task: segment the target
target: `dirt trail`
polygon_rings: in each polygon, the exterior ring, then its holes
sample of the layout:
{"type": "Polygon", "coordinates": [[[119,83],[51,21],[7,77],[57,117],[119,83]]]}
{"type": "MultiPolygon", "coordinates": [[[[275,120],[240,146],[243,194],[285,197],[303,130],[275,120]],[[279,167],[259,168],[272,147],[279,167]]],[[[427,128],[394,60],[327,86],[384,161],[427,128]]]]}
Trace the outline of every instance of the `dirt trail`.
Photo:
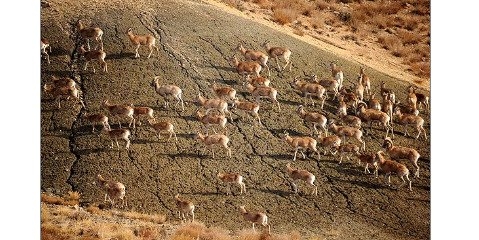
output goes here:
{"type": "MultiPolygon", "coordinates": [[[[306,195],[306,185],[299,183],[300,194],[294,194],[291,189],[291,180],[287,177],[285,165],[292,160],[293,151],[281,138],[286,130],[291,136],[308,135],[310,131],[295,112],[298,105],[303,104],[304,98],[289,85],[294,76],[314,73],[325,77],[330,73],[323,64],[337,59],[345,74],[345,83],[348,87],[359,70],[357,63],[348,61],[289,35],[244,18],[219,10],[217,6],[200,1],[103,1],[66,2],[51,0],[51,7],[41,10],[41,34],[52,42],[51,65],[42,62],[42,85],[53,75],[73,77],[80,85],[85,103],[85,108],[71,101],[63,101],[59,111],[49,95],[42,94],[41,113],[41,190],[62,194],[69,190],[80,191],[85,204],[102,201],[102,192],[92,183],[97,173],[123,182],[127,187],[130,210],[168,215],[172,223],[177,222],[173,197],[177,192],[196,203],[196,218],[206,224],[237,231],[251,226],[242,220],[238,212],[238,205],[246,205],[248,209],[265,211],[270,218],[275,233],[298,230],[305,236],[315,235],[327,239],[424,239],[430,236],[430,142],[402,136],[405,127],[395,126],[395,144],[416,147],[420,152],[421,179],[413,179],[413,192],[386,186],[385,179],[364,174],[364,167],[358,166],[356,160],[338,165],[338,156],[322,155],[320,162],[309,154],[306,159],[298,158],[292,165],[312,172],[317,178],[318,196],[306,195]],[[238,110],[233,110],[233,122],[228,122],[227,126],[233,157],[229,159],[219,147],[213,160],[210,151],[195,139],[195,133],[204,129],[194,116],[196,109],[195,98],[199,93],[209,98],[215,97],[210,85],[214,79],[219,85],[228,85],[237,88],[239,99],[254,100],[240,82],[240,77],[227,62],[239,40],[246,41],[247,47],[258,48],[267,39],[278,45],[290,47],[294,54],[292,71],[282,74],[272,68],[271,85],[278,89],[282,112],[265,99],[261,101],[260,114],[265,127],[258,126],[252,116],[238,110]],[[178,142],[157,138],[144,119],[142,125],[133,130],[131,150],[109,149],[110,141],[103,135],[91,132],[91,125],[81,119],[82,115],[93,113],[109,114],[100,104],[105,98],[114,103],[124,103],[152,107],[158,120],[170,120],[175,126],[178,142]],[[103,30],[104,49],[107,53],[108,73],[87,71],[82,70],[84,62],[79,58],[74,41],[76,36],[70,30],[78,19],[84,19],[103,30]],[[162,84],[176,84],[184,90],[185,112],[174,106],[169,109],[163,107],[163,101],[150,85],[154,76],[160,76],[162,84]],[[130,26],[136,34],[151,34],[157,37],[160,51],[148,60],[146,48],[140,48],[140,59],[134,59],[134,49],[125,33],[130,26]],[[248,193],[245,195],[225,195],[226,188],[216,177],[217,171],[236,171],[244,175],[248,193]]],[[[404,100],[406,83],[369,68],[373,89],[378,91],[380,79],[396,91],[399,99],[404,100]]],[[[384,130],[374,125],[370,135],[365,136],[368,152],[380,151],[384,130]]],[[[331,120],[337,108],[337,101],[328,99],[322,111],[331,120]]],[[[127,125],[127,120],[110,117],[112,128],[119,128],[118,120],[127,125]]],[[[427,123],[425,127],[429,135],[429,116],[421,113],[427,123]]],[[[308,111],[320,111],[319,107],[307,105],[308,111]]],[[[393,177],[395,186],[400,183],[393,177]]]]}

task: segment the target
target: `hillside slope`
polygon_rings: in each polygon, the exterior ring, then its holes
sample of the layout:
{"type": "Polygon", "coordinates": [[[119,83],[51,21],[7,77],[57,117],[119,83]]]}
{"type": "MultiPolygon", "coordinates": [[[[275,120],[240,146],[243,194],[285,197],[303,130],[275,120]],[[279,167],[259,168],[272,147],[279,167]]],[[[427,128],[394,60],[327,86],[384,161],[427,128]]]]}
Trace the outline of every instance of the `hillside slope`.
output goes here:
{"type": "MultiPolygon", "coordinates": [[[[307,185],[299,184],[300,194],[294,194],[284,166],[292,160],[293,151],[282,138],[285,131],[294,136],[307,135],[311,132],[303,123],[295,110],[305,99],[290,87],[293,77],[314,74],[325,77],[331,73],[323,66],[336,59],[345,73],[345,85],[349,87],[359,71],[358,65],[324,51],[314,46],[250,20],[232,15],[202,1],[174,0],[146,1],[104,1],[87,0],[79,2],[52,0],[49,7],[41,8],[41,34],[52,44],[51,65],[42,60],[41,85],[54,75],[74,78],[80,84],[86,108],[71,101],[62,101],[62,108],[58,110],[50,94],[41,93],[41,190],[61,195],[71,190],[81,192],[82,204],[86,205],[103,201],[103,193],[93,182],[97,174],[123,182],[127,188],[129,211],[166,214],[170,223],[178,222],[173,196],[178,193],[196,204],[196,218],[210,226],[216,226],[235,231],[251,225],[242,220],[238,212],[238,205],[246,205],[249,209],[265,211],[270,218],[273,232],[299,231],[306,236],[320,236],[326,239],[424,239],[430,236],[430,142],[420,138],[403,137],[404,127],[395,125],[395,144],[415,147],[420,153],[421,178],[412,178],[413,193],[404,188],[387,187],[384,177],[377,179],[364,173],[364,167],[359,167],[356,160],[338,165],[338,156],[322,155],[318,162],[313,154],[304,159],[299,157],[292,165],[315,173],[319,196],[306,195],[307,185]],[[233,111],[233,122],[227,125],[233,157],[229,158],[218,147],[215,160],[194,135],[204,127],[195,119],[195,98],[199,93],[209,98],[215,97],[210,85],[214,80],[220,85],[230,85],[238,91],[239,98],[253,100],[228,62],[239,42],[243,41],[248,48],[262,49],[261,45],[266,39],[279,46],[288,46],[292,52],[293,71],[280,74],[274,67],[274,61],[270,61],[272,86],[278,89],[281,112],[267,100],[262,100],[260,114],[264,127],[259,126],[250,115],[240,111],[233,111]],[[169,120],[175,125],[178,141],[166,141],[165,134],[160,141],[146,122],[132,131],[132,143],[129,151],[109,148],[110,140],[105,136],[92,133],[91,124],[81,119],[84,115],[94,113],[109,114],[102,104],[104,98],[115,104],[123,103],[153,107],[157,120],[169,120]],[[104,30],[103,42],[109,73],[100,72],[97,63],[93,63],[98,71],[94,75],[90,68],[82,72],[84,62],[78,58],[75,42],[74,25],[78,19],[84,19],[87,25],[97,26],[104,30]],[[179,107],[163,108],[163,101],[150,85],[154,76],[160,76],[163,83],[176,84],[184,90],[185,111],[179,111],[179,107]],[[140,48],[140,59],[134,59],[134,49],[125,33],[130,26],[136,34],[152,34],[157,37],[160,49],[148,60],[145,47],[140,48]],[[244,176],[248,192],[244,195],[225,195],[226,187],[215,178],[219,171],[238,171],[244,176]]],[[[375,92],[379,90],[380,81],[385,81],[388,88],[394,89],[399,99],[404,103],[406,83],[367,68],[375,92]]],[[[370,135],[365,136],[367,152],[380,151],[384,131],[375,125],[370,135]]],[[[331,120],[337,108],[337,101],[328,99],[323,110],[331,120]]],[[[426,121],[425,127],[429,136],[430,118],[421,112],[426,121]]],[[[118,128],[118,118],[110,117],[112,128],[118,128]]],[[[305,106],[310,111],[319,111],[319,106],[305,106]]],[[[393,175],[393,184],[400,184],[393,175]]],[[[122,119],[122,127],[129,123],[122,119]]],[[[405,163],[412,171],[412,165],[405,163]]]]}

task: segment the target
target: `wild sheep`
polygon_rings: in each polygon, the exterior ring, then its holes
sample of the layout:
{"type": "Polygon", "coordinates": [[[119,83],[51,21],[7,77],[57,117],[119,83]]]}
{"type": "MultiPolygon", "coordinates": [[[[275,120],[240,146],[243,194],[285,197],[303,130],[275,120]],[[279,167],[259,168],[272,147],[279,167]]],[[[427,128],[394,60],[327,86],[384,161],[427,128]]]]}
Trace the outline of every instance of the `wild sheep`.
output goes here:
{"type": "Polygon", "coordinates": [[[246,101],[244,101],[234,100],[232,108],[235,109],[240,109],[251,113],[256,116],[260,126],[262,125],[260,117],[258,113],[260,107],[258,103],[246,101]]]}
{"type": "Polygon", "coordinates": [[[318,83],[326,89],[326,98],[328,98],[327,92],[333,92],[333,99],[334,99],[338,96],[339,92],[339,88],[340,86],[337,80],[333,79],[334,78],[329,78],[318,80],[316,75],[312,75],[311,79],[312,81],[313,82],[318,83]]]}
{"type": "Polygon", "coordinates": [[[198,132],[196,136],[196,138],[203,142],[205,146],[210,148],[212,152],[213,156],[214,159],[215,153],[213,146],[214,145],[221,145],[227,152],[227,156],[231,158],[231,150],[228,146],[228,144],[230,140],[228,136],[221,134],[204,135],[198,132]]]}
{"type": "Polygon", "coordinates": [[[345,154],[347,158],[350,162],[350,158],[353,154],[355,155],[359,155],[359,147],[354,144],[347,143],[343,143],[339,146],[338,151],[338,152],[340,156],[339,164],[343,163],[342,162],[343,157],[345,154]]]}
{"type": "Polygon", "coordinates": [[[337,113],[342,123],[348,126],[351,126],[360,129],[361,127],[362,122],[360,118],[356,116],[347,114],[347,106],[346,104],[342,99],[339,103],[338,111],[337,113]]]}
{"type": "MultiPolygon", "coordinates": [[[[293,160],[294,162],[296,159],[297,153],[299,150],[306,150],[310,149],[317,153],[317,159],[319,162],[320,158],[320,153],[317,149],[317,140],[311,137],[291,137],[285,130],[283,139],[291,146],[295,149],[293,160]]],[[[304,160],[306,158],[305,154],[301,151],[304,160]]]]}
{"type": "Polygon", "coordinates": [[[391,96],[387,94],[383,95],[382,109],[381,110],[386,113],[387,113],[390,118],[390,123],[392,127],[393,121],[393,112],[394,104],[391,100],[391,96]]]}
{"type": "Polygon", "coordinates": [[[239,44],[236,49],[238,51],[240,51],[247,61],[256,61],[261,64],[262,67],[267,69],[268,71],[268,76],[270,76],[270,70],[267,64],[269,57],[268,55],[260,51],[253,50],[249,49],[245,49],[242,44],[239,44]]]}
{"type": "Polygon", "coordinates": [[[228,190],[226,194],[228,196],[230,191],[231,193],[230,184],[234,184],[232,183],[239,185],[240,189],[240,194],[243,194],[243,191],[246,195],[246,187],[244,183],[243,182],[243,176],[237,173],[218,173],[217,176],[221,181],[228,184],[228,190]]]}
{"type": "Polygon", "coordinates": [[[92,114],[88,115],[84,115],[83,118],[84,119],[92,123],[92,132],[95,132],[95,123],[100,123],[104,126],[102,127],[109,129],[107,130],[111,130],[111,128],[108,122],[108,117],[102,114],[92,114]]]}
{"type": "Polygon", "coordinates": [[[45,55],[46,55],[47,61],[49,65],[50,63],[50,61],[48,52],[46,50],[48,47],[51,53],[52,49],[51,51],[51,44],[50,46],[49,41],[44,38],[41,38],[41,53],[45,55]]]}
{"type": "MultiPolygon", "coordinates": [[[[155,90],[159,95],[163,97],[165,101],[164,105],[165,109],[169,107],[169,98],[172,97],[177,100],[177,102],[175,106],[181,103],[182,111],[184,111],[184,103],[182,97],[182,89],[175,85],[160,85],[159,82],[160,76],[155,76],[153,80],[150,85],[155,88],[155,90]]],[[[158,100],[157,100],[157,106],[158,104],[158,100]]]]}
{"type": "MultiPolygon", "coordinates": [[[[202,123],[203,123],[206,128],[206,133],[208,134],[209,127],[213,124],[218,125],[222,127],[224,131],[224,133],[227,133],[226,122],[227,124],[227,117],[226,119],[225,115],[213,114],[205,114],[198,110],[196,113],[196,116],[198,120],[202,123]]],[[[216,135],[216,132],[214,128],[213,127],[213,131],[216,135]]]]}
{"type": "Polygon", "coordinates": [[[413,92],[416,96],[417,100],[417,106],[418,108],[423,105],[426,109],[428,111],[430,110],[429,99],[430,98],[426,95],[422,93],[418,93],[416,92],[418,88],[417,87],[413,87],[413,92]]]}
{"type": "Polygon", "coordinates": [[[259,103],[261,98],[267,98],[277,105],[279,111],[281,111],[281,108],[278,100],[277,99],[278,91],[274,88],[265,86],[261,86],[255,87],[252,85],[248,83],[247,86],[248,91],[250,92],[255,99],[257,103],[259,103]]]}
{"type": "Polygon", "coordinates": [[[190,215],[192,216],[192,220],[190,221],[194,222],[194,212],[195,208],[194,204],[190,201],[182,199],[179,198],[180,194],[176,194],[175,197],[175,204],[177,208],[178,217],[183,221],[184,220],[186,221],[188,216],[190,215]],[[186,212],[186,216],[185,218],[185,214],[186,212]]]}
{"type": "Polygon", "coordinates": [[[268,231],[270,234],[270,226],[268,222],[268,218],[266,214],[261,212],[248,212],[245,208],[245,206],[240,206],[239,208],[241,214],[246,221],[252,222],[253,230],[254,232],[255,230],[255,223],[260,224],[266,227],[267,225],[268,227],[268,231]]]}
{"type": "Polygon", "coordinates": [[[407,99],[407,104],[411,107],[415,109],[417,109],[417,97],[414,91],[414,89],[413,85],[410,85],[407,89],[407,94],[408,92],[407,99]]]}
{"type": "Polygon", "coordinates": [[[305,111],[303,106],[301,104],[297,109],[297,111],[296,111],[303,120],[307,123],[309,122],[312,123],[315,135],[316,134],[318,134],[318,129],[317,131],[316,125],[319,125],[326,135],[326,137],[328,133],[327,128],[327,118],[322,114],[318,112],[309,112],[305,111]]]}
{"type": "Polygon", "coordinates": [[[280,72],[286,69],[286,66],[289,65],[289,71],[291,71],[292,64],[290,59],[291,57],[292,52],[288,48],[282,47],[274,47],[270,46],[269,41],[265,41],[262,45],[266,50],[270,58],[274,58],[277,64],[277,66],[280,72]],[[284,66],[282,67],[280,66],[279,61],[278,57],[280,57],[286,62],[284,66]]]}
{"type": "Polygon", "coordinates": [[[249,75],[246,78],[247,82],[256,87],[261,86],[269,86],[269,85],[271,81],[267,78],[260,76],[251,78],[249,75]]]}
{"type": "Polygon", "coordinates": [[[161,131],[165,131],[169,133],[169,138],[167,139],[167,143],[171,138],[173,136],[175,137],[175,141],[178,142],[178,140],[176,134],[174,130],[174,126],[171,122],[167,121],[161,121],[154,123],[153,123],[150,121],[148,121],[150,125],[155,131],[159,139],[161,140],[161,134],[160,136],[161,131]]]}
{"type": "Polygon", "coordinates": [[[332,77],[337,81],[339,85],[339,89],[342,88],[343,84],[344,76],[343,71],[337,66],[335,62],[330,62],[330,66],[331,72],[332,77]]]}
{"type": "Polygon", "coordinates": [[[235,97],[237,92],[234,88],[226,86],[220,87],[216,85],[216,81],[214,81],[212,85],[212,88],[216,95],[217,96],[226,100],[233,101],[238,98],[235,97]]]}
{"type": "Polygon", "coordinates": [[[324,103],[326,98],[324,95],[325,91],[326,91],[324,87],[319,84],[315,83],[311,83],[301,80],[298,79],[298,77],[295,77],[293,81],[292,83],[291,81],[291,87],[295,89],[300,90],[303,95],[306,99],[309,94],[309,96],[311,101],[314,108],[314,102],[312,98],[312,95],[318,96],[316,97],[321,100],[321,109],[323,109],[324,103]]]}
{"type": "Polygon", "coordinates": [[[363,134],[361,130],[357,128],[348,126],[338,126],[333,122],[331,122],[329,126],[330,131],[331,130],[337,135],[344,138],[341,142],[346,143],[345,137],[351,137],[355,139],[362,144],[362,149],[364,152],[365,148],[365,141],[361,139],[363,134]]]}
{"type": "Polygon", "coordinates": [[[144,107],[140,106],[136,107],[132,105],[134,111],[133,113],[134,119],[133,124],[133,128],[137,127],[136,126],[136,122],[138,121],[138,125],[141,126],[140,116],[146,115],[148,118],[148,120],[152,120],[154,123],[156,120],[156,118],[152,115],[154,114],[154,110],[152,108],[148,107],[144,107]]]}
{"type": "Polygon", "coordinates": [[[358,97],[359,101],[363,101],[364,99],[364,94],[365,88],[362,83],[362,78],[360,77],[358,77],[358,79],[357,83],[353,83],[355,92],[358,97]]]}
{"type": "Polygon", "coordinates": [[[370,173],[369,168],[369,166],[371,166],[375,168],[374,174],[375,172],[375,175],[377,171],[376,158],[376,154],[372,153],[364,153],[360,154],[359,151],[356,156],[357,156],[358,160],[358,164],[361,165],[361,163],[363,163],[365,164],[365,168],[364,173],[366,174],[370,173]]]}
{"type": "MultiPolygon", "coordinates": [[[[100,65],[104,72],[108,72],[107,68],[107,64],[105,60],[106,54],[103,50],[102,48],[98,50],[93,50],[89,51],[85,50],[83,44],[80,48],[80,53],[85,59],[85,65],[83,70],[87,70],[88,63],[91,61],[96,60],[98,61],[100,65]]],[[[93,74],[96,71],[94,65],[92,65],[93,69],[93,74]]]]}
{"type": "Polygon", "coordinates": [[[290,166],[290,162],[286,164],[286,169],[288,174],[293,180],[292,184],[294,188],[295,193],[299,192],[298,191],[297,186],[295,183],[296,180],[302,180],[313,187],[313,189],[311,193],[311,195],[317,195],[317,191],[318,191],[317,187],[314,183],[316,177],[311,173],[306,170],[299,169],[295,169],[290,166]]]}
{"type": "Polygon", "coordinates": [[[254,73],[257,77],[260,76],[260,73],[262,69],[261,65],[258,62],[254,61],[240,61],[235,57],[237,56],[234,56],[230,58],[230,63],[234,66],[236,70],[239,75],[243,76],[243,79],[246,79],[247,76],[254,73]]]}
{"type": "Polygon", "coordinates": [[[418,133],[416,137],[414,138],[418,139],[421,133],[421,131],[424,135],[424,137],[427,141],[427,137],[426,132],[423,126],[424,124],[424,120],[422,117],[414,115],[408,114],[402,114],[400,108],[396,108],[394,115],[397,116],[397,123],[401,125],[405,126],[405,136],[409,136],[407,129],[409,125],[415,126],[418,133]]]}
{"type": "MultiPolygon", "coordinates": [[[[96,27],[94,28],[88,27],[84,27],[81,21],[82,20],[78,20],[77,25],[77,30],[80,35],[81,39],[86,39],[87,43],[88,50],[90,50],[90,46],[89,41],[90,39],[94,40],[99,44],[101,49],[103,49],[103,45],[102,38],[103,32],[100,28],[96,27]]],[[[97,46],[95,49],[99,47],[97,46]]]]}
{"type": "Polygon", "coordinates": [[[156,49],[158,54],[159,54],[159,48],[155,45],[156,41],[155,37],[151,35],[137,35],[133,34],[132,29],[133,28],[129,28],[126,33],[127,34],[129,38],[131,43],[135,46],[136,46],[135,53],[135,58],[139,58],[140,56],[138,51],[141,45],[149,46],[148,47],[150,51],[148,57],[146,58],[150,58],[154,48],[156,49]]]}
{"type": "Polygon", "coordinates": [[[123,139],[126,143],[125,149],[128,150],[130,146],[130,141],[129,136],[130,138],[131,133],[129,129],[108,129],[105,127],[104,126],[103,130],[105,134],[109,137],[111,141],[111,145],[110,148],[112,148],[114,147],[113,142],[113,140],[115,140],[118,150],[120,150],[119,144],[118,143],[118,139],[123,139]]]}
{"type": "Polygon", "coordinates": [[[382,151],[378,151],[376,155],[377,155],[378,161],[377,159],[377,164],[378,168],[382,170],[385,174],[388,179],[388,185],[389,187],[391,183],[390,178],[391,174],[393,173],[397,174],[399,178],[403,181],[401,184],[398,188],[401,188],[405,183],[404,177],[407,177],[406,178],[409,183],[409,190],[412,191],[411,185],[411,181],[409,178],[409,171],[405,165],[385,158],[384,156],[384,152],[382,151]]]}
{"type": "Polygon", "coordinates": [[[330,153],[334,155],[337,153],[337,150],[341,144],[341,139],[340,137],[336,135],[324,136],[323,137],[322,132],[319,132],[317,139],[318,139],[318,144],[324,148],[324,155],[326,155],[328,149],[329,149],[330,153]],[[334,149],[335,151],[332,150],[334,149]]]}
{"type": "Polygon", "coordinates": [[[231,122],[233,122],[232,115],[230,111],[228,109],[228,104],[225,100],[217,98],[215,99],[207,99],[202,96],[199,92],[196,100],[197,102],[200,106],[205,108],[206,110],[205,114],[208,114],[211,110],[215,109],[219,111],[220,113],[224,115],[229,114],[229,115],[231,122]]]}
{"type": "Polygon", "coordinates": [[[57,76],[53,75],[51,78],[51,84],[52,82],[55,87],[78,87],[77,83],[72,79],[68,77],[64,77],[58,78],[57,76]]]}
{"type": "Polygon", "coordinates": [[[360,67],[359,80],[362,84],[364,87],[364,88],[366,95],[370,96],[371,92],[371,84],[370,79],[368,75],[366,75],[364,67],[360,67]]]}
{"type": "MultiPolygon", "coordinates": [[[[369,109],[373,109],[381,111],[382,109],[380,100],[376,98],[376,96],[374,92],[370,97],[368,101],[368,105],[369,109]]],[[[383,94],[387,94],[389,93],[385,93],[383,94]]]]}
{"type": "Polygon", "coordinates": [[[382,146],[390,157],[390,158],[394,160],[405,159],[409,160],[414,166],[416,168],[414,176],[419,178],[419,168],[418,163],[417,163],[420,156],[420,155],[417,150],[414,149],[409,147],[398,146],[394,146],[392,139],[388,137],[386,138],[385,138],[382,146]]]}
{"type": "Polygon", "coordinates": [[[66,100],[69,100],[71,96],[74,99],[78,100],[82,106],[82,107],[86,107],[85,106],[82,99],[81,99],[79,90],[74,86],[73,87],[69,86],[57,86],[53,83],[46,83],[43,88],[45,93],[49,93],[52,94],[55,99],[58,103],[58,109],[62,108],[61,107],[61,98],[66,98],[66,100]]]}
{"type": "MultiPolygon", "coordinates": [[[[111,115],[120,117],[123,116],[130,118],[129,127],[131,127],[131,124],[135,121],[134,116],[134,108],[129,105],[118,105],[110,104],[108,99],[107,101],[107,99],[103,101],[103,105],[106,109],[107,108],[111,115]]],[[[119,126],[121,129],[121,123],[119,117],[118,120],[119,126]]]]}
{"type": "Polygon", "coordinates": [[[355,112],[359,101],[359,99],[355,93],[347,90],[346,88],[341,88],[339,92],[339,96],[338,99],[340,103],[341,101],[345,102],[347,106],[352,107],[355,112]]]}
{"type": "Polygon", "coordinates": [[[369,128],[371,131],[372,127],[372,123],[373,121],[377,121],[385,128],[386,132],[386,138],[388,135],[389,131],[391,131],[393,137],[394,137],[393,126],[392,128],[391,122],[391,118],[385,113],[381,111],[374,109],[365,109],[366,105],[366,103],[362,102],[358,105],[359,110],[357,115],[361,118],[364,122],[369,123],[369,128]]]}
{"type": "Polygon", "coordinates": [[[99,174],[98,173],[95,183],[96,184],[100,187],[106,192],[104,201],[106,202],[108,200],[112,205],[113,207],[115,204],[115,200],[118,199],[122,202],[120,207],[122,208],[125,207],[123,206],[128,207],[126,197],[126,190],[125,185],[120,182],[110,181],[112,180],[106,180],[99,174]]]}

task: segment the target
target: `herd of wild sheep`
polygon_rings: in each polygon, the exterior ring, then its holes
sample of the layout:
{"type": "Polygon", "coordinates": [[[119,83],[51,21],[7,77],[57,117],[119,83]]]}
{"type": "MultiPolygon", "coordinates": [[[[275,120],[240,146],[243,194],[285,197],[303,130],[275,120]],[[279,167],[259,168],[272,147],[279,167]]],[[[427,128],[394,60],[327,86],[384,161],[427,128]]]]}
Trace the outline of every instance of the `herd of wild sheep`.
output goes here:
{"type": "MultiPolygon", "coordinates": [[[[369,168],[373,166],[375,177],[380,170],[387,176],[389,186],[391,174],[396,174],[402,181],[401,186],[408,183],[408,189],[412,191],[410,172],[406,165],[395,161],[401,159],[409,160],[414,167],[413,171],[414,177],[419,177],[418,151],[408,146],[398,146],[393,143],[394,133],[394,124],[406,126],[405,135],[409,135],[406,127],[413,126],[417,132],[416,139],[422,136],[427,139],[423,118],[419,114],[421,110],[429,114],[429,97],[417,92],[417,88],[411,85],[406,89],[408,93],[405,103],[400,105],[393,91],[382,82],[379,96],[371,92],[371,80],[361,66],[356,82],[349,88],[343,87],[343,71],[332,61],[329,66],[332,77],[319,80],[315,75],[305,79],[295,78],[291,83],[291,87],[303,94],[306,106],[310,100],[313,107],[318,99],[321,110],[326,100],[330,99],[337,107],[336,115],[338,120],[328,119],[321,112],[307,111],[303,105],[298,106],[296,112],[306,124],[311,126],[311,136],[291,136],[285,131],[282,139],[294,149],[293,162],[299,153],[306,159],[304,151],[313,151],[319,161],[322,153],[317,147],[323,147],[323,153],[339,154],[339,163],[345,158],[356,157],[360,163],[365,165],[364,173],[370,173],[369,168]],[[365,152],[367,143],[362,138],[368,124],[370,130],[374,122],[384,129],[383,150],[376,153],[365,152]]],[[[233,56],[230,60],[255,101],[239,100],[236,96],[236,90],[229,86],[218,86],[215,81],[211,86],[218,98],[207,99],[199,93],[195,101],[204,111],[198,109],[196,116],[199,122],[204,124],[205,133],[197,132],[196,138],[211,150],[214,159],[216,145],[225,150],[227,156],[232,157],[226,126],[228,119],[233,123],[230,109],[239,109],[252,114],[259,125],[263,127],[259,113],[261,98],[267,98],[281,111],[277,89],[270,87],[270,80],[260,74],[264,68],[271,75],[268,59],[275,59],[278,71],[291,70],[291,50],[284,47],[273,47],[268,41],[263,43],[266,52],[246,49],[240,44],[234,49],[244,55],[244,62],[233,56]],[[225,134],[217,133],[213,127],[213,134],[209,134],[209,128],[213,125],[219,126],[225,134]]],[[[127,128],[122,128],[121,120],[128,119],[128,127],[135,128],[141,117],[145,117],[160,139],[163,132],[168,134],[168,142],[173,136],[177,142],[174,124],[168,121],[156,121],[153,108],[140,106],[112,104],[106,99],[101,103],[110,115],[94,113],[82,117],[92,123],[92,131],[96,130],[95,125],[101,124],[104,132],[111,140],[111,149],[115,145],[120,150],[119,139],[126,141],[125,149],[129,150],[131,131],[127,128]],[[113,117],[117,118],[119,129],[111,129],[109,121],[113,117]]],[[[79,19],[77,26],[79,53],[85,59],[83,70],[87,70],[88,64],[93,61],[97,61],[104,72],[108,71],[102,39],[103,31],[99,28],[85,27],[79,19]],[[95,49],[90,49],[90,40],[97,44],[95,49]]],[[[60,78],[52,76],[51,81],[44,85],[44,92],[52,94],[61,109],[61,98],[77,100],[84,107],[79,88],[74,80],[66,77],[60,78]]],[[[164,100],[164,107],[168,109],[171,100],[175,101],[175,107],[184,111],[183,92],[178,86],[162,84],[160,77],[156,76],[150,84],[164,100]]],[[[98,173],[96,182],[105,192],[105,200],[114,205],[116,200],[121,200],[121,207],[126,206],[125,187],[122,183],[105,179],[98,173]]],[[[138,51],[141,46],[146,46],[150,49],[147,58],[151,57],[154,49],[159,53],[155,37],[150,35],[135,35],[130,27],[126,33],[135,49],[135,58],[141,58],[138,51]]],[[[294,191],[298,191],[295,180],[304,180],[311,188],[311,194],[317,195],[316,177],[307,170],[293,168],[289,162],[285,169],[293,181],[294,191]]],[[[184,220],[189,214],[194,221],[194,204],[176,194],[175,199],[179,217],[184,220]]],[[[269,227],[267,215],[260,212],[251,212],[239,205],[239,210],[245,220],[258,224],[269,227]]],[[[246,193],[246,187],[240,173],[218,173],[217,178],[226,183],[237,184],[240,188],[240,194],[246,193]]],[[[41,54],[50,65],[49,51],[51,47],[47,39],[41,38],[41,54]]],[[[93,73],[96,70],[92,63],[93,73]]]]}

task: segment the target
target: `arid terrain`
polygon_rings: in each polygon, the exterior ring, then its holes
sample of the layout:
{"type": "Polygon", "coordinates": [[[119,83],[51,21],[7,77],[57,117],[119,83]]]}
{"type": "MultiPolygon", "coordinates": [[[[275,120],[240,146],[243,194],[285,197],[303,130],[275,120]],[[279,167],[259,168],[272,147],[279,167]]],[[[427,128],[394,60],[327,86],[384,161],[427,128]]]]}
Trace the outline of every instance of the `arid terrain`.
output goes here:
{"type": "MultiPolygon", "coordinates": [[[[357,158],[338,164],[339,156],[321,154],[321,160],[317,161],[314,154],[308,153],[304,160],[299,153],[297,161],[291,162],[294,151],[282,138],[286,130],[291,136],[305,136],[311,133],[296,112],[297,107],[304,103],[304,97],[290,85],[294,77],[315,74],[321,77],[330,77],[330,71],[326,66],[333,60],[344,70],[345,86],[349,87],[356,81],[360,66],[355,60],[342,57],[299,38],[244,17],[230,13],[216,4],[201,0],[115,1],[69,1],[51,0],[48,7],[41,8],[41,35],[49,40],[52,47],[50,55],[51,65],[42,59],[41,72],[41,86],[47,83],[52,76],[69,77],[75,80],[80,88],[85,107],[74,101],[63,101],[59,110],[51,94],[41,94],[41,191],[61,195],[74,191],[81,193],[81,206],[103,202],[104,192],[93,183],[97,174],[120,181],[126,185],[129,211],[165,214],[169,224],[179,223],[174,198],[177,193],[196,204],[195,218],[209,226],[216,226],[234,232],[252,226],[243,220],[238,211],[239,205],[245,205],[248,209],[264,211],[269,217],[273,233],[284,233],[296,230],[306,237],[313,236],[324,239],[429,239],[431,230],[430,211],[430,141],[403,136],[405,128],[394,123],[395,145],[414,147],[421,155],[419,161],[420,177],[415,179],[411,173],[412,193],[404,186],[397,190],[400,180],[392,175],[393,186],[389,187],[383,175],[376,179],[372,174],[364,174],[364,166],[358,166],[357,158]],[[235,55],[243,57],[233,49],[242,41],[247,48],[264,50],[261,44],[267,40],[277,46],[287,46],[292,52],[292,69],[283,73],[277,71],[274,60],[270,60],[271,86],[277,89],[281,110],[267,100],[262,100],[259,112],[264,126],[259,126],[252,116],[239,110],[232,110],[233,122],[228,121],[227,128],[232,155],[229,159],[221,148],[216,148],[214,157],[195,137],[196,132],[203,132],[203,125],[195,118],[197,93],[209,98],[215,97],[211,85],[215,80],[218,85],[235,87],[239,99],[254,100],[229,62],[229,58],[235,55]],[[115,104],[129,104],[152,107],[157,120],[168,120],[174,124],[178,143],[163,134],[160,141],[144,119],[132,132],[130,150],[124,150],[125,142],[119,141],[120,149],[108,147],[112,144],[105,134],[92,133],[92,125],[83,119],[85,115],[99,113],[108,114],[112,128],[119,128],[118,118],[112,117],[101,104],[106,99],[115,104]],[[90,63],[87,71],[83,71],[84,61],[79,55],[75,24],[81,18],[85,25],[99,27],[104,31],[103,40],[109,72],[102,72],[97,62],[90,63]],[[167,109],[163,107],[163,100],[150,85],[156,75],[162,84],[174,84],[182,87],[185,110],[173,104],[167,109]],[[310,190],[303,182],[299,184],[299,194],[294,194],[285,166],[288,162],[295,167],[308,170],[316,176],[317,196],[308,195],[310,190]],[[131,27],[135,34],[153,34],[160,49],[148,60],[146,47],[140,47],[140,58],[135,58],[135,52],[125,32],[131,27]],[[226,195],[227,187],[216,178],[217,172],[240,172],[245,178],[247,194],[239,195],[237,185],[231,188],[234,194],[226,195]]],[[[371,77],[373,91],[379,92],[381,80],[394,91],[401,102],[405,102],[407,82],[366,65],[366,72],[371,77]]],[[[370,134],[363,137],[366,142],[366,152],[381,151],[385,131],[375,124],[370,134]]],[[[326,101],[323,112],[330,119],[334,119],[339,103],[331,98],[326,101]]],[[[430,130],[430,116],[422,109],[420,114],[425,120],[424,126],[429,138],[430,130]]],[[[308,111],[320,111],[318,104],[304,106],[308,111]]],[[[409,162],[401,161],[413,172],[414,168],[409,162]]],[[[128,126],[128,121],[122,118],[122,127],[128,126]]],[[[429,95],[428,88],[418,90],[429,95]]],[[[409,131],[414,137],[416,132],[409,126],[409,131]]]]}

